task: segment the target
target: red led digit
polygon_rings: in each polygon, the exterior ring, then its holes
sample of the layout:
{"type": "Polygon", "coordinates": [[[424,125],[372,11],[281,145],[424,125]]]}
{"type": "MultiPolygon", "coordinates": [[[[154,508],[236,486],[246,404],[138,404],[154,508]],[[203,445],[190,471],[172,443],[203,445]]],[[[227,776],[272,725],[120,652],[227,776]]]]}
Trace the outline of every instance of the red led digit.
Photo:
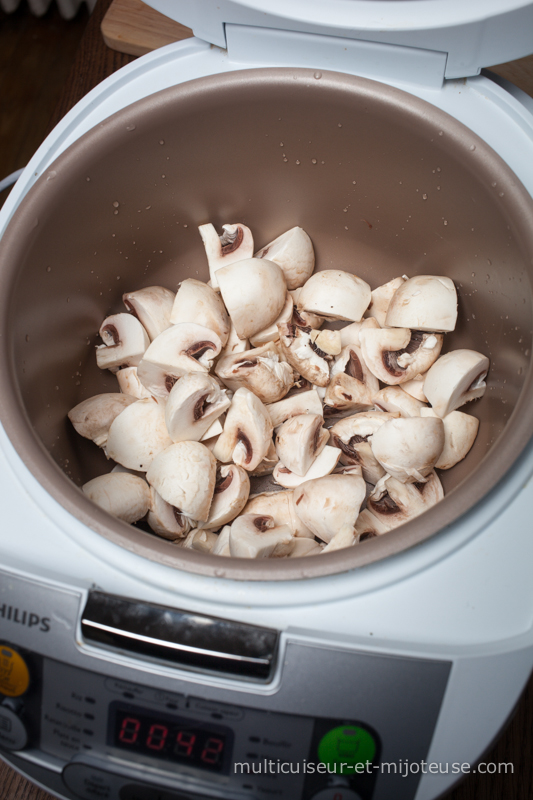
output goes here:
{"type": "Polygon", "coordinates": [[[211,737],[207,741],[201,755],[201,760],[210,764],[217,764],[224,746],[223,740],[217,738],[211,737]]]}
{"type": "Polygon", "coordinates": [[[196,741],[196,735],[187,731],[179,731],[176,740],[175,753],[178,755],[187,756],[191,756],[195,741],[196,741]]]}
{"type": "Polygon", "coordinates": [[[166,726],[159,724],[151,724],[146,742],[147,747],[156,750],[163,750],[168,733],[168,729],[166,726]]]}
{"type": "Polygon", "coordinates": [[[140,720],[129,717],[125,717],[122,722],[118,738],[122,742],[128,744],[133,744],[136,742],[141,724],[140,720]]]}

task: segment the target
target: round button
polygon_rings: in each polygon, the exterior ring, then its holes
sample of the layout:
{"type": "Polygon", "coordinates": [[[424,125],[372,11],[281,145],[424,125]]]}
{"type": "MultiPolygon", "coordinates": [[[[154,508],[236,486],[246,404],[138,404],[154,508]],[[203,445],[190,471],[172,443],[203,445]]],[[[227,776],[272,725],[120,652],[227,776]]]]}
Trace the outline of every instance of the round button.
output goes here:
{"type": "Polygon", "coordinates": [[[311,800],[361,800],[361,796],[357,793],[350,789],[339,787],[332,787],[321,790],[313,796],[311,800]]]}
{"type": "Polygon", "coordinates": [[[355,768],[372,761],[376,752],[376,743],[370,733],[363,728],[355,725],[337,726],[324,735],[318,744],[318,755],[320,762],[327,764],[329,769],[337,774],[347,774],[352,775],[357,774],[360,770],[355,768]]]}
{"type": "Polygon", "coordinates": [[[21,655],[11,648],[6,646],[0,646],[0,693],[10,697],[17,697],[22,695],[27,691],[30,681],[29,669],[21,655]]]}
{"type": "Polygon", "coordinates": [[[28,741],[28,736],[26,728],[24,724],[16,714],[9,708],[0,704],[0,745],[9,750],[22,750],[26,745],[28,741]]]}

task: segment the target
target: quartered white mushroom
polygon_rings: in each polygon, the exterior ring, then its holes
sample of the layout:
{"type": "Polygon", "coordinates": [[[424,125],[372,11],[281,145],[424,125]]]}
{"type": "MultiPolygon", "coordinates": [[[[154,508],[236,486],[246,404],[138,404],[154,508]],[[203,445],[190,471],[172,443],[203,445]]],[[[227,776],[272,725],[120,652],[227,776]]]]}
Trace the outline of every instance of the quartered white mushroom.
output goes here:
{"type": "Polygon", "coordinates": [[[263,477],[272,473],[275,467],[279,462],[273,439],[270,442],[269,448],[263,460],[252,470],[250,472],[251,477],[263,477]]]}
{"type": "Polygon", "coordinates": [[[352,546],[358,543],[360,538],[357,534],[354,526],[346,525],[338,530],[332,537],[327,545],[323,548],[322,553],[326,553],[352,546]]]}
{"type": "Polygon", "coordinates": [[[228,557],[231,555],[229,545],[230,526],[226,525],[220,532],[217,537],[216,541],[213,545],[211,549],[211,554],[221,556],[228,557]]]}
{"type": "Polygon", "coordinates": [[[230,329],[227,342],[221,353],[221,357],[244,352],[250,349],[250,341],[247,339],[242,339],[238,337],[235,327],[230,319],[230,329]]]}
{"type": "Polygon", "coordinates": [[[138,399],[147,398],[151,396],[149,391],[143,385],[138,378],[137,367],[126,367],[121,369],[120,369],[115,373],[121,392],[127,395],[129,395],[138,399]]]}
{"type": "Polygon", "coordinates": [[[201,442],[175,442],[156,456],[147,472],[147,480],[161,496],[168,503],[193,520],[207,521],[215,487],[216,475],[216,460],[208,449],[201,442]]]}
{"type": "Polygon", "coordinates": [[[278,324],[287,323],[291,321],[293,314],[294,304],[291,294],[287,292],[286,300],[281,312],[274,322],[266,328],[253,335],[250,340],[252,346],[257,347],[268,342],[273,342],[279,340],[279,333],[278,324]]]}
{"type": "Polygon", "coordinates": [[[146,515],[150,507],[150,488],[144,479],[126,472],[115,472],[99,476],[84,484],[82,488],[84,494],[101,508],[113,516],[131,524],[140,520],[146,515]]]}
{"type": "Polygon", "coordinates": [[[327,544],[339,530],[349,526],[353,531],[362,504],[366,494],[366,486],[363,478],[351,475],[329,475],[322,478],[308,481],[302,484],[293,491],[293,506],[297,515],[312,532],[316,536],[327,544]]]}
{"type": "Polygon", "coordinates": [[[164,405],[153,398],[139,399],[126,407],[122,413],[118,415],[110,426],[106,446],[106,453],[108,457],[129,469],[146,472],[156,455],[172,443],[166,427],[164,405]]]}
{"type": "Polygon", "coordinates": [[[164,500],[155,489],[152,485],[150,488],[151,496],[151,504],[147,518],[147,522],[153,532],[164,538],[172,541],[182,539],[187,535],[191,528],[191,520],[178,509],[164,500]]]}
{"type": "Polygon", "coordinates": [[[365,363],[360,349],[355,345],[347,345],[332,364],[330,370],[331,379],[327,387],[324,400],[325,404],[324,415],[333,414],[339,411],[349,410],[353,413],[370,410],[373,406],[373,397],[379,389],[379,381],[368,368],[365,363]]]}
{"type": "Polygon", "coordinates": [[[298,298],[297,306],[298,310],[313,312],[326,318],[353,321],[360,321],[371,300],[371,293],[370,286],[360,278],[342,270],[324,270],[311,276],[302,288],[298,298]]]}
{"type": "Polygon", "coordinates": [[[421,401],[413,397],[405,391],[403,385],[387,386],[376,393],[373,397],[373,401],[376,408],[383,411],[394,412],[399,412],[402,417],[415,417],[421,415],[421,410],[426,408],[425,404],[421,401]]]}
{"type": "MultiPolygon", "coordinates": [[[[402,483],[390,475],[386,475],[380,480],[367,500],[367,512],[377,519],[379,526],[381,530],[376,530],[377,535],[385,530],[391,530],[421,514],[443,499],[444,495],[441,483],[434,470],[429,475],[424,483],[402,483]]],[[[356,529],[360,530],[358,521],[356,529]]]]}
{"type": "Polygon", "coordinates": [[[152,395],[165,399],[178,379],[190,372],[208,372],[215,357],[219,355],[222,346],[219,336],[213,331],[194,323],[179,323],[168,328],[151,343],[138,367],[138,376],[141,382],[152,395]]]}
{"type": "Polygon", "coordinates": [[[165,418],[168,432],[172,441],[200,441],[216,419],[230,407],[230,400],[225,389],[221,387],[214,377],[206,373],[194,372],[183,376],[172,388],[169,394],[165,409],[165,418]]]}
{"type": "Polygon", "coordinates": [[[360,332],[361,348],[364,360],[370,371],[380,380],[389,385],[396,385],[412,379],[421,373],[426,372],[439,356],[443,342],[443,335],[439,333],[426,333],[405,328],[378,328],[376,321],[371,318],[363,323],[360,332]]]}
{"type": "Polygon", "coordinates": [[[329,438],[329,431],[322,427],[323,419],[321,415],[301,414],[290,418],[280,426],[276,438],[276,450],[281,463],[292,472],[300,476],[305,475],[314,461],[326,445],[329,438]]]}
{"type": "Polygon", "coordinates": [[[233,463],[226,466],[222,466],[216,481],[212,503],[207,521],[201,524],[201,528],[212,529],[217,529],[235,519],[241,512],[247,503],[250,491],[250,480],[247,471],[233,463]]]}
{"type": "Polygon", "coordinates": [[[157,337],[161,332],[170,326],[171,322],[170,315],[174,301],[175,293],[161,286],[152,286],[123,294],[122,298],[125,306],[143,325],[151,341],[157,337]]]}
{"type": "Polygon", "coordinates": [[[322,414],[322,403],[315,387],[306,391],[296,393],[282,399],[275,403],[267,404],[267,409],[271,418],[274,428],[276,428],[291,417],[301,414],[322,414]]]}
{"type": "Polygon", "coordinates": [[[227,343],[230,331],[230,319],[219,294],[204,282],[192,278],[182,281],[174,300],[169,320],[173,324],[193,322],[215,332],[224,347],[227,343]]]}
{"type": "Polygon", "coordinates": [[[96,347],[96,360],[99,368],[115,371],[125,366],[137,366],[141,360],[150,343],[148,334],[138,319],[129,313],[120,313],[106,317],[99,330],[99,334],[104,343],[96,347]]]}
{"type": "Polygon", "coordinates": [[[224,266],[217,273],[219,287],[226,307],[239,337],[248,339],[271,325],[279,316],[285,304],[287,291],[284,276],[280,267],[267,259],[255,259],[251,258],[224,266]]]}
{"type": "Polygon", "coordinates": [[[407,280],[398,288],[392,298],[387,312],[385,325],[421,331],[442,332],[454,331],[457,318],[457,293],[453,281],[446,276],[418,275],[407,280]]]}
{"type": "Polygon", "coordinates": [[[284,556],[290,553],[293,536],[292,532],[287,525],[276,526],[272,517],[267,515],[243,514],[232,523],[229,536],[230,556],[244,558],[255,558],[278,557],[284,556]]]}
{"type": "Polygon", "coordinates": [[[379,479],[383,476],[385,471],[372,452],[371,441],[377,430],[386,422],[400,416],[396,413],[369,411],[359,413],[336,422],[330,429],[330,444],[341,450],[340,462],[345,465],[357,465],[361,466],[365,480],[372,484],[376,484],[379,479]]]}
{"type": "Polygon", "coordinates": [[[287,361],[298,373],[313,384],[320,386],[325,386],[329,383],[330,377],[329,363],[334,357],[323,352],[312,340],[309,331],[292,324],[281,324],[279,328],[280,336],[279,344],[282,354],[287,361]]]}
{"type": "Polygon", "coordinates": [[[78,434],[93,441],[97,446],[102,447],[106,444],[110,426],[116,417],[129,405],[135,402],[135,398],[119,393],[103,393],[91,397],[78,404],[68,412],[68,417],[78,434]]]}
{"type": "Polygon", "coordinates": [[[209,267],[212,289],[219,289],[217,271],[221,268],[236,261],[252,258],[254,250],[253,237],[249,228],[240,223],[222,225],[223,233],[220,237],[211,222],[198,227],[205,249],[209,267]]]}
{"type": "Polygon", "coordinates": [[[326,445],[317,456],[307,471],[303,476],[297,474],[289,469],[283,464],[280,461],[273,470],[273,478],[277,483],[285,488],[292,489],[300,485],[307,480],[311,480],[325,476],[333,472],[339,459],[341,452],[338,448],[326,445]]]}
{"type": "MultiPolygon", "coordinates": [[[[435,465],[439,469],[449,469],[466,457],[474,443],[479,427],[479,420],[473,416],[456,410],[442,418],[444,429],[444,447],[435,465]]],[[[437,416],[433,408],[421,408],[421,416],[437,416]]]]}
{"type": "Polygon", "coordinates": [[[221,417],[217,418],[203,435],[199,441],[206,443],[215,438],[219,436],[223,431],[223,425],[221,421],[225,418],[222,414],[221,417]]]}
{"type": "Polygon", "coordinates": [[[216,458],[224,463],[233,462],[251,472],[258,466],[265,457],[268,451],[272,440],[273,428],[270,417],[263,403],[252,392],[245,388],[239,388],[235,393],[226,417],[223,432],[218,439],[213,451],[216,458]]]}
{"type": "Polygon", "coordinates": [[[442,418],[466,403],[480,397],[484,394],[486,387],[485,379],[487,375],[490,361],[487,357],[476,351],[465,349],[458,349],[441,356],[428,371],[424,383],[424,391],[429,402],[438,416],[442,418]]]}
{"type": "Polygon", "coordinates": [[[434,467],[444,447],[444,425],[438,417],[401,417],[386,422],[373,434],[371,445],[373,454],[387,473],[402,482],[424,482],[434,467]]]}
{"type": "MultiPolygon", "coordinates": [[[[371,301],[366,312],[366,316],[375,318],[381,327],[385,326],[385,322],[389,305],[393,296],[399,287],[407,280],[406,276],[401,276],[393,279],[385,284],[381,285],[371,292],[371,301]]],[[[400,327],[413,327],[405,325],[400,327]]]]}
{"type": "Polygon", "coordinates": [[[210,553],[217,542],[218,542],[219,538],[216,534],[209,530],[205,530],[197,528],[191,530],[181,545],[184,549],[191,549],[197,551],[197,552],[210,553]]]}
{"type": "Polygon", "coordinates": [[[362,321],[357,321],[349,324],[340,329],[339,331],[341,339],[341,347],[343,348],[349,345],[355,345],[360,348],[359,333],[362,325],[362,321]]]}
{"type": "Polygon", "coordinates": [[[279,236],[256,253],[255,258],[267,258],[280,266],[284,273],[288,289],[293,290],[304,285],[313,272],[315,261],[314,249],[310,237],[301,227],[294,227],[279,236]]]}
{"type": "Polygon", "coordinates": [[[403,390],[416,399],[426,404],[427,402],[427,398],[424,391],[424,383],[426,375],[425,373],[416,376],[412,379],[408,381],[402,382],[401,386],[403,390]]]}
{"type": "Polygon", "coordinates": [[[355,527],[355,533],[359,543],[363,542],[381,535],[388,532],[390,529],[387,525],[383,524],[379,518],[370,512],[368,508],[364,508],[359,515],[355,527]]]}
{"type": "Polygon", "coordinates": [[[318,555],[323,551],[324,545],[318,542],[314,539],[309,538],[295,537],[292,543],[292,549],[288,556],[290,558],[306,557],[312,555],[318,555]]]}
{"type": "Polygon", "coordinates": [[[314,539],[314,534],[304,523],[295,512],[293,501],[293,491],[288,491],[265,492],[255,496],[250,499],[243,510],[244,514],[251,513],[272,516],[276,525],[287,525],[296,537],[309,538],[314,539]]]}
{"type": "Polygon", "coordinates": [[[242,353],[219,358],[215,370],[216,374],[227,387],[233,391],[237,391],[240,387],[244,387],[253,392],[264,403],[274,403],[286,395],[294,383],[294,375],[292,367],[280,358],[280,353],[274,342],[269,342],[259,347],[242,353]]]}

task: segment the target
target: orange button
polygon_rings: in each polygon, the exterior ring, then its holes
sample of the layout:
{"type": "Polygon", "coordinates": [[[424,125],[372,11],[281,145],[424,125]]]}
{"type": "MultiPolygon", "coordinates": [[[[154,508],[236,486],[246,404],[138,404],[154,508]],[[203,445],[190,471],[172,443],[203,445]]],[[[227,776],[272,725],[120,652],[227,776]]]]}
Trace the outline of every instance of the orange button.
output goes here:
{"type": "Polygon", "coordinates": [[[12,697],[17,697],[24,694],[28,689],[30,681],[29,671],[26,663],[19,653],[9,647],[0,645],[0,693],[12,697]]]}

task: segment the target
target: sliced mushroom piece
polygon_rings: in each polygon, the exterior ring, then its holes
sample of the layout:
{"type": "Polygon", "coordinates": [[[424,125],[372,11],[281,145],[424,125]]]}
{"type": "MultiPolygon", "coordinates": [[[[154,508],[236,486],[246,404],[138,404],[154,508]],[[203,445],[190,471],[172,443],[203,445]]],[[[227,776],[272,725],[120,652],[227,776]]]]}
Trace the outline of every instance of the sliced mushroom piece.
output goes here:
{"type": "Polygon", "coordinates": [[[288,289],[293,290],[304,285],[313,272],[315,263],[315,256],[312,241],[306,232],[300,227],[294,227],[279,236],[256,253],[255,258],[267,258],[280,266],[284,273],[288,289]]]}
{"type": "Polygon", "coordinates": [[[294,303],[291,294],[287,292],[286,300],[281,312],[274,322],[266,328],[251,337],[250,342],[254,348],[258,347],[264,343],[277,341],[279,338],[279,333],[278,324],[287,323],[291,321],[293,314],[294,303]]]}
{"type": "Polygon", "coordinates": [[[272,473],[279,461],[273,440],[271,440],[266,456],[254,470],[250,471],[250,477],[264,477],[272,473]]]}
{"type": "Polygon", "coordinates": [[[169,394],[165,410],[165,418],[168,432],[172,441],[200,441],[202,437],[208,430],[215,420],[229,408],[230,402],[225,389],[221,388],[216,379],[209,374],[193,372],[183,376],[172,388],[169,394]]]}
{"type": "Polygon", "coordinates": [[[205,443],[214,438],[218,437],[223,431],[223,425],[221,421],[224,418],[221,416],[214,421],[208,429],[199,440],[200,441],[205,443]]]}
{"type": "Polygon", "coordinates": [[[191,549],[197,551],[197,552],[210,553],[219,539],[217,535],[211,531],[210,531],[197,528],[192,530],[183,541],[182,547],[185,549],[191,549]]]}
{"type": "Polygon", "coordinates": [[[466,349],[452,351],[440,357],[428,371],[424,383],[424,391],[436,414],[442,418],[466,403],[482,396],[486,388],[485,380],[489,369],[489,359],[479,352],[466,349]]]}
{"type": "Polygon", "coordinates": [[[214,359],[221,351],[221,340],[215,332],[194,323],[179,323],[168,328],[151,343],[138,367],[138,376],[141,382],[152,395],[165,399],[178,379],[190,372],[200,372],[207,373],[211,367],[214,359]]]}
{"type": "Polygon", "coordinates": [[[402,382],[401,388],[411,396],[427,405],[428,400],[423,390],[426,373],[420,374],[408,381],[402,382]]]}
{"type": "Polygon", "coordinates": [[[438,359],[443,343],[443,335],[439,333],[426,333],[405,328],[378,328],[366,325],[374,320],[369,319],[363,323],[360,333],[361,348],[364,360],[371,372],[380,380],[389,385],[394,385],[403,383],[426,371],[438,359]]]}
{"type": "Polygon", "coordinates": [[[151,507],[148,513],[147,522],[153,532],[164,538],[172,541],[182,539],[187,535],[191,528],[191,522],[190,518],[183,514],[180,509],[166,502],[153,487],[150,487],[151,497],[151,507]]]}
{"type": "Polygon", "coordinates": [[[393,412],[398,412],[403,417],[413,417],[420,416],[422,410],[427,407],[422,401],[418,400],[407,393],[402,386],[397,385],[395,386],[388,386],[380,390],[373,396],[373,400],[375,407],[382,411],[393,412]]]}
{"type": "MultiPolygon", "coordinates": [[[[479,428],[479,420],[471,415],[456,410],[442,418],[444,429],[444,447],[435,465],[439,469],[449,469],[466,457],[473,445],[479,428]]],[[[421,416],[436,417],[435,409],[427,408],[421,408],[421,416]]]]}
{"type": "Polygon", "coordinates": [[[177,508],[185,515],[195,520],[203,522],[207,521],[215,487],[216,477],[216,460],[209,450],[200,442],[174,442],[155,457],[147,473],[147,480],[167,503],[177,508]]]}
{"type": "Polygon", "coordinates": [[[355,345],[360,348],[359,333],[362,325],[362,321],[358,321],[349,324],[340,329],[341,345],[342,349],[348,345],[355,345]]]}
{"type": "Polygon", "coordinates": [[[385,324],[389,326],[414,329],[419,331],[444,332],[454,331],[457,318],[457,293],[453,282],[449,277],[430,275],[418,275],[407,280],[398,288],[392,298],[387,312],[385,324]]]}
{"type": "Polygon", "coordinates": [[[279,316],[285,304],[287,291],[283,273],[279,266],[266,259],[255,259],[251,258],[224,266],[218,270],[217,276],[223,300],[239,337],[244,339],[252,337],[273,323],[279,316]]]}
{"type": "Polygon", "coordinates": [[[243,354],[239,354],[223,357],[218,360],[215,370],[216,374],[229,389],[235,391],[241,387],[245,387],[251,391],[264,403],[273,403],[278,401],[287,394],[294,383],[294,375],[292,367],[286,362],[281,360],[279,351],[272,341],[260,347],[250,350],[243,354]]]}
{"type": "Polygon", "coordinates": [[[359,539],[354,527],[350,525],[346,525],[336,532],[330,540],[328,544],[322,549],[322,553],[326,553],[353,546],[358,543],[359,539]]]}
{"type": "Polygon", "coordinates": [[[355,530],[358,541],[360,543],[380,535],[389,531],[389,527],[383,523],[374,515],[370,512],[368,508],[364,508],[360,513],[356,523],[355,530]]]}
{"type": "Polygon", "coordinates": [[[230,556],[244,558],[261,558],[274,557],[289,554],[293,536],[292,532],[287,525],[276,526],[272,517],[267,515],[243,514],[232,523],[229,538],[230,556]]]}
{"type": "Polygon", "coordinates": [[[205,249],[209,267],[211,284],[213,289],[219,289],[217,270],[237,261],[252,258],[254,250],[253,236],[249,228],[241,223],[223,225],[223,234],[219,237],[213,224],[209,223],[199,226],[199,230],[205,249]]]}
{"type": "Polygon", "coordinates": [[[248,339],[242,339],[238,337],[235,327],[230,319],[230,329],[228,339],[226,345],[223,349],[221,355],[222,357],[245,352],[250,349],[250,343],[248,339]]]}
{"type": "Polygon", "coordinates": [[[208,529],[217,529],[235,519],[241,512],[247,503],[250,491],[250,480],[246,470],[234,464],[221,467],[216,481],[213,499],[207,521],[199,526],[208,529]]]}
{"type": "Polygon", "coordinates": [[[267,492],[251,497],[243,510],[243,514],[252,513],[273,516],[276,526],[283,525],[287,525],[296,537],[309,538],[314,539],[314,535],[310,529],[306,526],[296,513],[293,502],[293,491],[279,491],[275,492],[267,492]]]}
{"type": "Polygon", "coordinates": [[[149,391],[143,386],[138,377],[137,367],[126,367],[119,370],[115,373],[121,392],[137,399],[147,398],[151,396],[149,391]]]}
{"type": "Polygon", "coordinates": [[[350,527],[353,531],[362,504],[365,500],[366,490],[365,481],[361,477],[350,475],[329,475],[324,477],[303,483],[293,491],[293,506],[296,513],[305,525],[320,539],[328,543],[341,528],[350,527]]]}
{"type": "MultiPolygon", "coordinates": [[[[407,279],[406,276],[394,278],[394,279],[378,287],[371,292],[371,300],[366,313],[366,317],[371,317],[376,319],[381,327],[385,326],[385,322],[390,302],[394,294],[407,279]]],[[[412,327],[406,325],[400,327],[412,327]]]]}
{"type": "Polygon", "coordinates": [[[300,485],[307,480],[311,480],[325,476],[331,473],[335,468],[342,452],[337,448],[326,445],[315,459],[307,471],[302,477],[289,469],[281,462],[276,465],[273,472],[273,478],[277,483],[285,488],[292,489],[300,485]]]}
{"type": "Polygon", "coordinates": [[[109,429],[106,451],[108,457],[129,469],[146,472],[157,454],[169,446],[172,442],[168,434],[165,421],[165,407],[153,398],[139,399],[125,408],[123,412],[116,417],[109,429]]]}
{"type": "Polygon", "coordinates": [[[326,389],[325,397],[324,416],[330,415],[342,410],[349,410],[353,413],[370,410],[373,406],[373,396],[379,389],[379,381],[368,368],[364,361],[361,350],[355,345],[347,345],[342,351],[331,366],[330,373],[331,379],[326,389]]]}
{"type": "Polygon", "coordinates": [[[314,539],[298,537],[295,537],[292,543],[292,549],[288,556],[290,558],[306,557],[312,555],[318,555],[323,551],[324,545],[318,542],[314,539]]]}
{"type": "Polygon", "coordinates": [[[380,480],[367,500],[367,510],[378,520],[382,527],[391,530],[421,514],[443,499],[444,495],[441,483],[434,470],[429,475],[424,483],[402,483],[390,475],[386,475],[380,480]]]}
{"type": "Polygon", "coordinates": [[[340,332],[336,330],[332,330],[326,329],[322,330],[310,329],[309,334],[313,347],[325,353],[329,356],[338,356],[342,351],[340,332]]]}
{"type": "Polygon", "coordinates": [[[323,419],[321,415],[303,414],[289,418],[279,429],[276,439],[276,450],[281,463],[295,474],[301,476],[305,475],[314,461],[326,445],[329,438],[329,433],[323,426],[323,419]]]}
{"type": "Polygon", "coordinates": [[[115,372],[125,366],[137,366],[141,360],[150,343],[148,334],[138,319],[129,313],[120,313],[106,317],[99,330],[99,334],[104,343],[96,347],[96,359],[99,369],[108,369],[115,372]]]}
{"type": "Polygon", "coordinates": [[[230,557],[229,537],[231,528],[227,524],[220,532],[217,537],[216,541],[213,545],[211,550],[211,554],[221,556],[230,557]]]}
{"type": "Polygon", "coordinates": [[[316,273],[310,277],[303,287],[298,298],[297,309],[318,314],[328,319],[336,319],[350,321],[360,321],[371,300],[371,293],[370,286],[362,279],[348,272],[340,270],[325,270],[316,273]]]}
{"type": "Polygon", "coordinates": [[[333,358],[321,350],[313,343],[308,330],[300,328],[292,324],[283,324],[279,326],[280,336],[279,346],[284,357],[298,373],[315,385],[326,386],[329,382],[330,378],[329,361],[333,358]]]}
{"type": "Polygon", "coordinates": [[[150,490],[145,480],[131,473],[121,472],[113,472],[94,478],[82,486],[83,493],[101,508],[113,516],[131,524],[140,520],[146,515],[150,507],[150,490]]]}
{"type": "Polygon", "coordinates": [[[234,395],[225,420],[224,431],[220,436],[213,450],[215,457],[225,463],[232,461],[250,472],[255,470],[267,454],[272,440],[273,428],[270,417],[263,403],[252,392],[245,388],[239,388],[234,395]]]}
{"type": "Polygon", "coordinates": [[[301,414],[322,414],[322,403],[315,387],[306,391],[298,393],[282,399],[275,403],[267,405],[267,409],[271,418],[274,428],[276,428],[291,417],[301,414]]]}
{"type": "Polygon", "coordinates": [[[359,465],[362,469],[364,479],[374,485],[384,475],[385,471],[372,452],[371,442],[374,434],[386,421],[399,417],[398,413],[369,411],[356,414],[336,422],[330,430],[330,443],[341,450],[340,462],[345,465],[359,465]]]}
{"type": "Polygon", "coordinates": [[[438,417],[401,417],[386,422],[373,434],[371,446],[373,454],[386,472],[401,482],[424,482],[434,467],[444,447],[444,425],[438,417]]]}
{"type": "Polygon", "coordinates": [[[135,398],[121,393],[102,393],[89,398],[81,402],[68,412],[68,418],[79,435],[91,440],[99,447],[104,447],[107,441],[109,429],[115,418],[128,406],[135,402],[135,398]]]}
{"type": "Polygon", "coordinates": [[[227,343],[230,331],[230,319],[219,294],[204,282],[192,278],[182,281],[175,297],[170,316],[170,323],[175,324],[193,322],[215,332],[224,347],[227,343]]]}
{"type": "Polygon", "coordinates": [[[151,341],[157,337],[164,330],[170,326],[171,322],[170,316],[175,297],[175,293],[161,286],[152,286],[123,294],[122,298],[125,306],[143,325],[151,341]]]}

